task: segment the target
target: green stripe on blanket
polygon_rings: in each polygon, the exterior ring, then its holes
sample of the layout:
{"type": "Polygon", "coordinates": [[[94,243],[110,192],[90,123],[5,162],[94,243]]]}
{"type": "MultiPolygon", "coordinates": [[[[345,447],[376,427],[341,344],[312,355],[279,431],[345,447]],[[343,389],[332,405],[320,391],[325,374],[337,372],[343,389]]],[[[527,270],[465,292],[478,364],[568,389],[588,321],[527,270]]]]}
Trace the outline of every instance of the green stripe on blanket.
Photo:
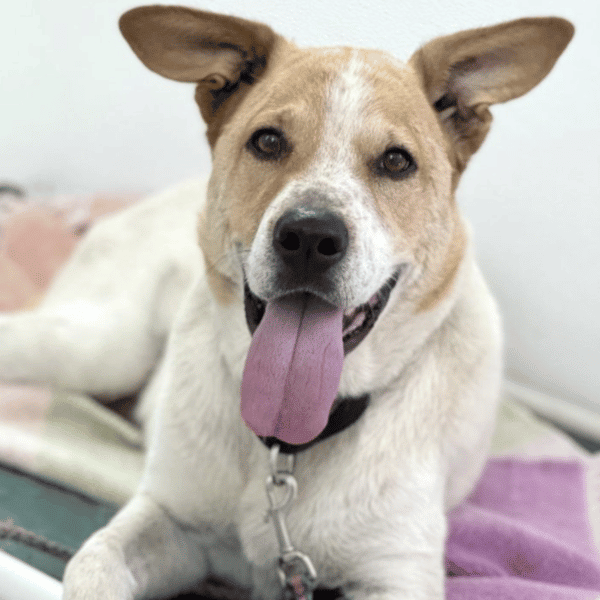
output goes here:
{"type": "MultiPolygon", "coordinates": [[[[117,505],[85,495],[77,490],[42,477],[30,474],[8,465],[0,463],[0,521],[4,524],[25,529],[47,539],[76,550],[92,533],[107,522],[118,509],[117,505]]],[[[4,539],[0,541],[0,548],[61,581],[66,562],[48,553],[19,542],[4,539]]]]}

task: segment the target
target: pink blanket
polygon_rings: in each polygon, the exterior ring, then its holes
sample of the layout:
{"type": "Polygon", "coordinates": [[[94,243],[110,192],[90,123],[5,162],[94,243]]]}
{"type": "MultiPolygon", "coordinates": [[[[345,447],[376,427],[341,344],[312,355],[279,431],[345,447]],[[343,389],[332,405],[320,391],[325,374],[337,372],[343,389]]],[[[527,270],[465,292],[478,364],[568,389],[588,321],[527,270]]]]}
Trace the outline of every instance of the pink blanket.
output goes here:
{"type": "Polygon", "coordinates": [[[23,200],[0,195],[0,311],[15,310],[33,305],[49,284],[56,271],[70,255],[82,234],[96,218],[122,208],[140,196],[130,194],[121,196],[106,194],[86,196],[58,196],[23,200]]]}
{"type": "MultiPolygon", "coordinates": [[[[599,462],[574,449],[561,433],[549,430],[535,439],[526,453],[517,443],[512,455],[490,460],[479,484],[470,498],[450,514],[446,559],[448,575],[446,588],[448,600],[600,600],[600,560],[590,529],[591,501],[585,490],[591,476],[590,465],[599,462]],[[542,458],[549,453],[557,458],[542,458]]],[[[142,463],[142,452],[136,432],[117,416],[87,398],[56,394],[46,389],[0,384],[0,459],[60,479],[112,500],[124,501],[135,485],[142,463]],[[94,435],[81,436],[83,428],[94,435]]],[[[33,305],[77,243],[81,233],[96,216],[126,205],[132,198],[88,198],[72,198],[58,207],[49,202],[43,206],[19,205],[0,221],[0,311],[13,310],[33,305]]],[[[499,428],[510,429],[509,417],[500,415],[499,428]]],[[[532,429],[531,421],[522,430],[532,429]]],[[[593,499],[597,507],[599,495],[593,499]]]]}
{"type": "Polygon", "coordinates": [[[449,600],[598,600],[600,596],[600,559],[591,537],[584,481],[584,466],[577,460],[550,460],[528,461],[513,458],[491,459],[478,485],[467,501],[453,511],[450,516],[446,558],[448,574],[447,595],[449,600]]]}

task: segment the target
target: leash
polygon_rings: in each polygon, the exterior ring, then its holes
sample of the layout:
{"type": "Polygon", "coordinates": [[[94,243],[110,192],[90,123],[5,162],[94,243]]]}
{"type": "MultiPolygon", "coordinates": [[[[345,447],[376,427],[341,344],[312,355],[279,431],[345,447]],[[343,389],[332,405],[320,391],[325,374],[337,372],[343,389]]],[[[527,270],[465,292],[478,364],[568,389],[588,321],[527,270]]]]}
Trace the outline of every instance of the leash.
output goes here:
{"type": "Polygon", "coordinates": [[[279,546],[278,574],[283,590],[283,600],[312,600],[316,583],[317,573],[309,557],[295,548],[292,544],[286,524],[284,510],[290,507],[296,496],[298,485],[293,473],[295,462],[295,456],[290,454],[281,454],[278,444],[271,446],[269,463],[270,467],[270,474],[266,482],[266,491],[269,504],[266,520],[271,520],[274,526],[279,546]]]}
{"type": "Polygon", "coordinates": [[[362,415],[370,403],[370,396],[366,394],[358,398],[342,398],[331,414],[326,427],[318,437],[306,444],[294,445],[286,443],[274,437],[258,437],[270,450],[269,460],[270,474],[266,482],[266,492],[269,503],[266,519],[273,522],[279,546],[279,555],[277,572],[283,589],[283,600],[313,600],[313,593],[316,587],[317,573],[309,557],[293,547],[287,528],[284,512],[296,499],[298,484],[293,474],[296,454],[342,431],[356,422],[362,415]]]}

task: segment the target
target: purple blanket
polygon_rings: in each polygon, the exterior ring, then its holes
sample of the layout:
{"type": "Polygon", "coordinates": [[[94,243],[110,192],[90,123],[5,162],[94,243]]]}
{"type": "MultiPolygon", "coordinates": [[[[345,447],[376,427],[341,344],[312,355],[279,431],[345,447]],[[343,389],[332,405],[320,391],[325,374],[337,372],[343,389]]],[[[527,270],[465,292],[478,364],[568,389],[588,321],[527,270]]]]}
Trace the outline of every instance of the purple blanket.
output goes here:
{"type": "Polygon", "coordinates": [[[446,560],[448,576],[446,586],[448,600],[600,600],[600,558],[592,540],[586,501],[583,463],[576,460],[545,460],[529,461],[508,458],[490,460],[480,482],[470,497],[450,513],[446,560]]]}

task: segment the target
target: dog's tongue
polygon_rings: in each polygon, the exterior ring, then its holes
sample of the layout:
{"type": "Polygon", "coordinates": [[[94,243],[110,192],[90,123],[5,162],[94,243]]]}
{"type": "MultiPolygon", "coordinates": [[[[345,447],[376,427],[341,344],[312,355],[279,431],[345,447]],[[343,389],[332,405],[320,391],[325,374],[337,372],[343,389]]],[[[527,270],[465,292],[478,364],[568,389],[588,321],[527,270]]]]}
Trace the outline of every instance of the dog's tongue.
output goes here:
{"type": "Polygon", "coordinates": [[[245,365],[241,389],[241,414],[248,426],[259,436],[274,437],[291,444],[304,444],[317,437],[326,426],[330,410],[337,394],[344,357],[342,335],[343,310],[329,304],[313,295],[305,294],[295,294],[268,302],[264,315],[253,336],[245,365]]]}

